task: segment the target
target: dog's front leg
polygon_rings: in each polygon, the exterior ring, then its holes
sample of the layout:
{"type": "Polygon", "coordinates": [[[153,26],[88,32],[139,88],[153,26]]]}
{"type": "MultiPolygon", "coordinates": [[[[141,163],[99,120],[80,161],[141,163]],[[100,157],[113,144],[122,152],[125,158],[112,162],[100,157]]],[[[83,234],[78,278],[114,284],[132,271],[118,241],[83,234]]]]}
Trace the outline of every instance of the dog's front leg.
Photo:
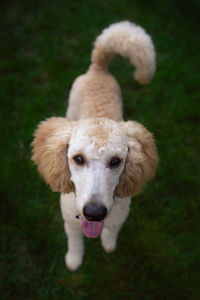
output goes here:
{"type": "Polygon", "coordinates": [[[115,198],[115,199],[111,213],[105,221],[104,228],[101,235],[101,242],[103,247],[105,251],[109,253],[114,251],[116,247],[117,240],[118,234],[129,213],[129,208],[131,200],[129,196],[128,198],[121,199],[119,198],[115,198]]]}
{"type": "Polygon", "coordinates": [[[103,249],[108,253],[113,252],[115,250],[116,246],[116,244],[118,233],[121,227],[121,224],[119,227],[111,228],[113,229],[105,228],[104,227],[101,237],[101,241],[103,249]]]}
{"type": "Polygon", "coordinates": [[[81,229],[81,227],[79,228],[78,226],[74,227],[70,224],[66,222],[65,221],[65,226],[64,224],[66,235],[67,233],[68,241],[68,249],[67,253],[65,257],[65,261],[67,266],[71,271],[75,271],[82,263],[84,250],[83,241],[83,237],[81,229]]]}

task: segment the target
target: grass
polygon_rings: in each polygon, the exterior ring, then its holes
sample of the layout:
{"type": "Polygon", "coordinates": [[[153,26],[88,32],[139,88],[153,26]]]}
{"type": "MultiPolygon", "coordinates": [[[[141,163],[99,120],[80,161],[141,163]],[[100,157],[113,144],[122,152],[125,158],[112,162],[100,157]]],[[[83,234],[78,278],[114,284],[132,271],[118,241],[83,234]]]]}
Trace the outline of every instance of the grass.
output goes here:
{"type": "Polygon", "coordinates": [[[1,218],[0,255],[1,270],[0,275],[1,299],[114,299],[163,300],[183,299],[194,300],[200,299],[200,235],[199,158],[200,135],[199,76],[200,59],[199,52],[200,42],[198,26],[200,7],[198,1],[159,1],[101,0],[70,1],[60,0],[28,1],[27,0],[1,2],[0,35],[1,45],[0,49],[1,149],[1,173],[0,188],[1,192],[0,213],[1,218]],[[74,78],[88,69],[93,40],[110,23],[126,19],[138,23],[151,34],[157,51],[157,73],[150,85],[142,87],[132,80],[132,68],[127,60],[117,57],[112,63],[110,69],[121,85],[124,101],[125,119],[134,119],[142,123],[155,134],[160,158],[160,165],[155,179],[146,188],[143,194],[133,199],[131,213],[120,234],[118,248],[112,255],[105,254],[101,248],[99,240],[86,240],[86,253],[84,265],[74,274],[66,269],[63,258],[66,251],[66,240],[59,205],[59,194],[51,192],[38,175],[37,171],[30,160],[31,152],[30,146],[34,129],[39,121],[51,116],[64,116],[69,91],[74,78]]]}

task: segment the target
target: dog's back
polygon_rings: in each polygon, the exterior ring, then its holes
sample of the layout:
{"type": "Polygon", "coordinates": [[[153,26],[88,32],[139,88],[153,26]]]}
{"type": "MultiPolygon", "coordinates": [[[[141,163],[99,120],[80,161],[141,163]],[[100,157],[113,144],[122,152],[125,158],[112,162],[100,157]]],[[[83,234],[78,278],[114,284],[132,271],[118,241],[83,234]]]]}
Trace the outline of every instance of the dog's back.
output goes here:
{"type": "Polygon", "coordinates": [[[152,41],[149,35],[140,27],[127,21],[123,21],[112,25],[103,31],[102,34],[97,37],[92,54],[90,67],[86,74],[79,76],[75,81],[70,92],[69,105],[67,112],[67,117],[73,120],[77,120],[82,118],[99,117],[104,117],[118,121],[122,121],[122,108],[120,87],[112,75],[108,72],[108,66],[111,59],[117,54],[119,54],[129,59],[136,69],[134,73],[134,78],[142,84],[147,84],[153,76],[155,71],[155,53],[152,41]]]}

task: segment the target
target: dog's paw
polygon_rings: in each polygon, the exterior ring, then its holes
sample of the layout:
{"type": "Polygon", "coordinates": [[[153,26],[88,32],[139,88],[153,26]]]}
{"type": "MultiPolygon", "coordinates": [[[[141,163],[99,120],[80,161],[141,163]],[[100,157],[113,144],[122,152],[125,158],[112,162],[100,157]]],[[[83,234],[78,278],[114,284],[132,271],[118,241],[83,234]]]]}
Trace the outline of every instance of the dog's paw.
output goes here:
{"type": "Polygon", "coordinates": [[[78,255],[76,255],[70,252],[67,252],[66,256],[65,254],[65,261],[67,268],[71,271],[75,271],[79,268],[82,263],[82,257],[78,255]]]}
{"type": "Polygon", "coordinates": [[[109,240],[102,237],[101,242],[102,246],[105,251],[105,252],[110,253],[112,253],[116,248],[116,240],[109,240]]]}

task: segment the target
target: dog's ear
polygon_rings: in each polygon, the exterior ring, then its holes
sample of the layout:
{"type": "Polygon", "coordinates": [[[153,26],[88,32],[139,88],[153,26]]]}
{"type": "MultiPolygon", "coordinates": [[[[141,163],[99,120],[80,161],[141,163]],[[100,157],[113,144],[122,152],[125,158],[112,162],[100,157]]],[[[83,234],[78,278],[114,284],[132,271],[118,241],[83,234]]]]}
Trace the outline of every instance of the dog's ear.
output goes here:
{"type": "Polygon", "coordinates": [[[72,131],[74,123],[65,118],[57,118],[53,117],[46,120],[40,123],[34,134],[34,139],[32,143],[33,150],[33,154],[32,159],[38,167],[39,172],[50,186],[53,191],[65,193],[69,193],[74,190],[74,186],[71,180],[70,181],[71,175],[68,165],[67,154],[68,146],[72,131]]]}
{"type": "Polygon", "coordinates": [[[128,153],[125,165],[123,172],[120,177],[119,183],[116,188],[116,196],[122,198],[135,195],[139,193],[142,189],[143,185],[149,180],[154,177],[156,167],[158,163],[158,157],[156,148],[153,136],[146,128],[137,122],[133,121],[129,121],[127,122],[122,122],[121,124],[127,136],[128,144],[128,153]]]}

